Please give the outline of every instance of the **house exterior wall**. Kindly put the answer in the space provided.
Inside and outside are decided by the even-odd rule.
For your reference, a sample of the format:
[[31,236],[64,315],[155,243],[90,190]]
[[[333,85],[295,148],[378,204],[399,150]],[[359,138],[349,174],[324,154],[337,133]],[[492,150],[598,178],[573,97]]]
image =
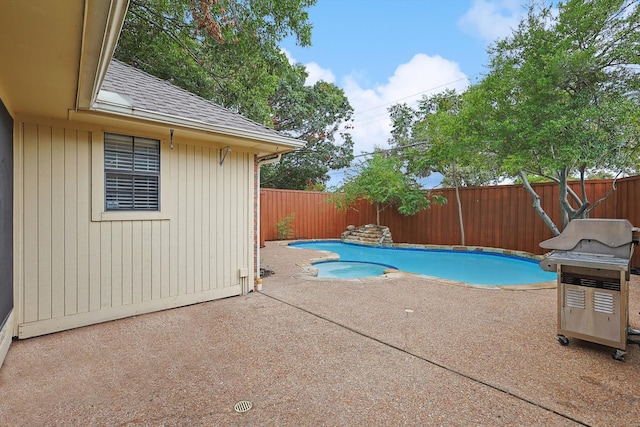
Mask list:
[[13,310],[13,146],[13,120],[1,100],[0,103],[0,366],[11,342],[11,318]]
[[[16,335],[23,338],[158,310],[245,293],[254,285],[254,155],[234,148],[228,155],[223,165],[219,164],[219,146],[175,138],[170,149],[169,130],[141,134],[123,129],[98,128],[70,122],[52,123],[37,119],[20,121],[16,127],[15,148],[17,152],[15,169],[17,218],[15,222],[16,244]],[[161,211],[150,214],[104,212],[103,135],[105,131],[161,139]]]

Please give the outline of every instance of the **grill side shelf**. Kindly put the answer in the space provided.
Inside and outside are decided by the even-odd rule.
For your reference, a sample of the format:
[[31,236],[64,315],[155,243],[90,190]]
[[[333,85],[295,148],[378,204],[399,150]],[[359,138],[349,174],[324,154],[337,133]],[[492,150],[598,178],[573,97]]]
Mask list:
[[603,269],[621,271],[628,271],[629,267],[629,258],[622,258],[599,254],[572,252],[553,252],[540,262],[549,265],[556,265],[558,264],[571,266]]

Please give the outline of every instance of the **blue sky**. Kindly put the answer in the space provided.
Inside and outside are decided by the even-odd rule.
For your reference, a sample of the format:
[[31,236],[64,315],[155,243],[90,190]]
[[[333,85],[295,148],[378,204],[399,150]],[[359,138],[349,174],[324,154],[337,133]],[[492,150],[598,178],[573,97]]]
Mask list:
[[[480,78],[488,60],[486,49],[493,40],[509,35],[525,12],[526,0],[318,0],[317,4],[309,9],[309,20],[313,24],[312,46],[303,48],[296,46],[294,40],[287,40],[281,45],[292,61],[304,64],[309,72],[308,85],[322,79],[343,88],[355,112],[354,128],[351,132],[355,141],[354,154],[370,152],[376,147],[387,148],[390,128],[387,108],[396,103],[405,102],[411,105],[422,96],[436,93],[448,88],[462,91],[472,82]],[[332,185],[337,184],[332,175]]]

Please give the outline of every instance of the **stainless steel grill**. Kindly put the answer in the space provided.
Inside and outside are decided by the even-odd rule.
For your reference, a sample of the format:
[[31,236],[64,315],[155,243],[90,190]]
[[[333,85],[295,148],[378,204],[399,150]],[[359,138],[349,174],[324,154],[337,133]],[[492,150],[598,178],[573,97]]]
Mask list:
[[629,284],[630,264],[634,246],[634,231],[638,231],[627,220],[609,219],[578,219],[570,222],[560,235],[540,243],[540,247],[553,250],[540,262],[540,267],[547,271],[556,271],[558,276],[557,323],[558,341],[563,345],[569,345],[569,337],[586,340],[615,348],[614,359],[621,360],[625,357],[628,335],[640,332],[629,327],[628,292]]

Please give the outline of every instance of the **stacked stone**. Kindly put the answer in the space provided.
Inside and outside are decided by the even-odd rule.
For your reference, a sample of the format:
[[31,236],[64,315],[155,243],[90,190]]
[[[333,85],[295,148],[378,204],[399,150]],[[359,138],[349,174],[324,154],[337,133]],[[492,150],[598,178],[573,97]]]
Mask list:
[[353,243],[377,246],[391,246],[393,243],[391,233],[388,227],[370,224],[358,227],[351,225],[348,226],[346,231],[342,233],[341,240],[346,243]]

